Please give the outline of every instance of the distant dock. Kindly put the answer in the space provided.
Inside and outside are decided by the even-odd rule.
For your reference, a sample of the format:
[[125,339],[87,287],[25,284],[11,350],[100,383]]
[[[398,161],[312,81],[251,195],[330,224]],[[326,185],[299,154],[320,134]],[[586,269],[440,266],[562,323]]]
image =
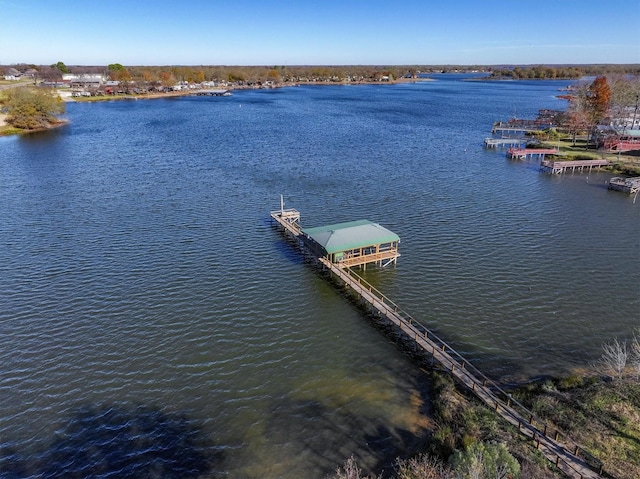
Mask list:
[[518,123],[514,122],[495,122],[492,128],[491,134],[499,134],[503,137],[520,137],[524,136],[528,133],[530,133],[541,130],[540,129],[532,124],[522,122]]
[[586,168],[589,172],[593,169],[599,169],[607,166],[611,163],[603,158],[598,160],[586,160],[564,161],[557,161],[545,160],[541,162],[540,171],[551,174],[562,174],[570,170],[572,174],[577,171],[582,173]]
[[609,180],[608,189],[620,191],[630,194],[637,194],[640,190],[640,177],[630,178],[615,177]]
[[509,148],[507,151],[507,157],[513,159],[527,159],[537,157],[544,161],[545,155],[559,155],[559,149],[531,148]]
[[523,138],[485,138],[484,143],[485,148],[513,147],[522,147],[527,144],[527,139]]
[[231,96],[232,94],[229,90],[225,89],[203,89],[201,90],[197,90],[190,94],[197,96]]
[[535,129],[523,127],[503,126],[499,126],[497,127],[493,127],[492,134],[498,134],[510,136],[521,136],[538,130]]

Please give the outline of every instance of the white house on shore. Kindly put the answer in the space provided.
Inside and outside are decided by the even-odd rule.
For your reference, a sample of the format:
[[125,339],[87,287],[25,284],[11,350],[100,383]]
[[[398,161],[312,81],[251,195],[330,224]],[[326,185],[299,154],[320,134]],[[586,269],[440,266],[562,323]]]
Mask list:
[[16,81],[20,80],[22,75],[19,71],[14,68],[9,68],[5,73],[3,77],[5,81]]

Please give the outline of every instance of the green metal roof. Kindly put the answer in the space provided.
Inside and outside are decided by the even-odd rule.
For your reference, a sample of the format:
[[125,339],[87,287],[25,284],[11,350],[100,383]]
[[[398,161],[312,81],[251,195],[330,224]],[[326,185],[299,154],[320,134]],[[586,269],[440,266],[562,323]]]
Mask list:
[[376,223],[366,220],[359,220],[350,222],[334,224],[325,226],[303,229],[302,232],[324,248],[328,254],[369,246],[393,242],[400,240],[399,236]]

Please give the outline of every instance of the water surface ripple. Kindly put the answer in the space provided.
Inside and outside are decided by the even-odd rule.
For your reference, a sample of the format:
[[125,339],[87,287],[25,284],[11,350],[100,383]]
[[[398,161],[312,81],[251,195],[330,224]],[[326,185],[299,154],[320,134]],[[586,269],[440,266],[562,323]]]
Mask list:
[[353,453],[364,468],[378,470],[419,445],[428,425],[422,414],[428,391],[423,373],[364,319],[358,309],[312,271],[266,220],[283,192],[288,205],[301,210],[303,227],[364,218],[381,223],[401,235],[401,257],[396,268],[366,271],[367,278],[417,319],[424,321],[491,376],[509,381],[582,369],[597,358],[602,341],[627,337],[640,323],[640,208],[630,197],[606,189],[607,174],[548,176],[539,173],[535,162],[508,162],[503,152],[481,148],[494,120],[534,116],[539,108],[564,108],[555,95],[565,82],[463,82],[460,76],[439,75],[436,81],[406,85],[301,87],[269,91],[244,91],[227,98],[191,98],[68,105],[69,125],[52,133],[0,139],[0,457],[2,469],[15,477],[158,477],[323,477]]

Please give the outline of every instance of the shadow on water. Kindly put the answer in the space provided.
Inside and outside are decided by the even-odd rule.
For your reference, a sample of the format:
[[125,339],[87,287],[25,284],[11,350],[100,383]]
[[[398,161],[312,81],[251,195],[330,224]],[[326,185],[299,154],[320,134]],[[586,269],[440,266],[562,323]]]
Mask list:
[[302,255],[297,247],[297,240],[290,238],[282,232],[277,229],[280,227],[276,227],[274,221],[270,219],[263,220],[263,225],[271,228],[274,234],[272,243],[274,252],[275,250],[281,258],[292,264],[304,264],[304,256]]
[[304,258],[302,254],[296,249],[294,244],[290,242],[291,240],[284,241],[279,238],[273,242],[273,249],[277,252],[280,257],[290,263],[295,265],[304,264]]
[[413,430],[409,430],[402,427],[388,427],[385,422],[373,412],[366,414],[355,414],[351,411],[325,405],[319,401],[290,399],[280,404],[272,411],[266,433],[274,442],[286,445],[286,452],[290,457],[307,456],[307,464],[329,476],[354,453],[359,466],[367,474],[383,474],[386,478],[394,468],[398,458],[406,458],[424,449],[432,433],[429,420],[424,419],[432,416],[430,393],[430,384],[426,381],[415,381],[412,390],[418,394],[421,406],[417,408]]
[[[442,341],[446,343],[462,357],[480,370],[488,378],[500,384],[507,385],[519,384],[527,381],[527,375],[523,372],[525,368],[521,362],[496,355],[490,351],[485,351],[470,344],[454,331],[442,331],[425,320],[416,321],[421,324]],[[413,338],[405,334],[393,325],[386,322],[378,316],[372,313],[367,304],[362,302],[357,295],[332,281],[332,286],[350,302],[378,331],[390,340],[416,364],[429,370],[439,366],[429,353],[417,347]],[[365,279],[375,285],[378,281],[375,270],[367,271]]]
[[609,188],[609,179],[608,177],[605,181],[599,178],[594,179],[590,179],[589,176],[586,176],[585,181],[588,186],[588,187],[598,189],[608,190]]
[[6,442],[0,453],[0,479],[17,479],[29,477],[54,478],[104,478],[108,477],[129,478],[186,478],[197,477],[210,472],[221,463],[222,455],[206,438],[198,425],[184,415],[165,413],[159,410],[142,407],[133,408],[113,407],[99,408],[87,407],[79,410],[71,417],[64,428],[58,431],[48,447],[39,457],[37,462],[23,456]]
[[48,144],[53,139],[59,136],[66,135],[68,134],[70,123],[64,122],[52,128],[44,130],[28,131],[17,136],[22,145],[39,144]]

